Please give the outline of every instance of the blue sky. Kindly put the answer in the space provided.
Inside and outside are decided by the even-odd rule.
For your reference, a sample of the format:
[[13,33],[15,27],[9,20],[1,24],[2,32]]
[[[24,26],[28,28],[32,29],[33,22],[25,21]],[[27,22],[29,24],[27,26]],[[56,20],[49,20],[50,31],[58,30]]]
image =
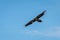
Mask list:
[[[60,0],[0,0],[0,40],[60,40],[60,17],[59,19],[60,15]],[[24,25],[29,21],[35,17],[43,11],[46,10],[47,10],[45,14],[41,19],[43,22],[42,23],[36,22],[29,26],[25,28],[25,26]]]

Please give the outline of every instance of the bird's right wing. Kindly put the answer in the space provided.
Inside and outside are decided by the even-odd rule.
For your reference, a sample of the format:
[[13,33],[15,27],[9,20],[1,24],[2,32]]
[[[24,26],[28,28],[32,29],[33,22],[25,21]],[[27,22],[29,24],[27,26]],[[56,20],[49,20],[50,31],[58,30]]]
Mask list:
[[44,11],[36,17],[37,19],[43,16],[46,11],[47,10]]

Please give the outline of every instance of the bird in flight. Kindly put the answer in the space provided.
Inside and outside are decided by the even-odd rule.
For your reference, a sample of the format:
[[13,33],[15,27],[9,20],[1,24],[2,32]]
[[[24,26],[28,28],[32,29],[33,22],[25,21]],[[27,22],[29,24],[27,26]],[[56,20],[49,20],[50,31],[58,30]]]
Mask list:
[[39,18],[43,16],[46,11],[45,9],[43,12],[34,18],[26,24],[25,23],[26,28],[29,24],[30,25],[36,21],[41,22],[43,21],[40,19]]

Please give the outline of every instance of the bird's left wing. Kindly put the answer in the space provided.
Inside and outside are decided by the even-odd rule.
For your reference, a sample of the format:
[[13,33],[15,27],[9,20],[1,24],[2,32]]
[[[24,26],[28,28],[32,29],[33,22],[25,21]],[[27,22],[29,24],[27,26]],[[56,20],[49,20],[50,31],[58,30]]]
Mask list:
[[31,25],[34,21],[35,22],[34,18],[33,20],[29,21],[25,26]]

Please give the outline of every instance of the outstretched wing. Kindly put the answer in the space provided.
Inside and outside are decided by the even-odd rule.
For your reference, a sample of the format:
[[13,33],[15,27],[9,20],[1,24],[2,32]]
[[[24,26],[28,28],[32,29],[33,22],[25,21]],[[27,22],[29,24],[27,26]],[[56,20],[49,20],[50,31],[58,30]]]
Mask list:
[[28,22],[25,26],[31,25],[32,23],[36,21],[41,22],[43,21],[39,20],[38,19],[44,15],[45,11],[44,11],[32,20]]
[[46,11],[47,10],[44,11],[36,17],[38,19],[43,16]]
[[33,20],[29,21],[25,26],[31,25],[34,21],[35,22],[34,18]]

